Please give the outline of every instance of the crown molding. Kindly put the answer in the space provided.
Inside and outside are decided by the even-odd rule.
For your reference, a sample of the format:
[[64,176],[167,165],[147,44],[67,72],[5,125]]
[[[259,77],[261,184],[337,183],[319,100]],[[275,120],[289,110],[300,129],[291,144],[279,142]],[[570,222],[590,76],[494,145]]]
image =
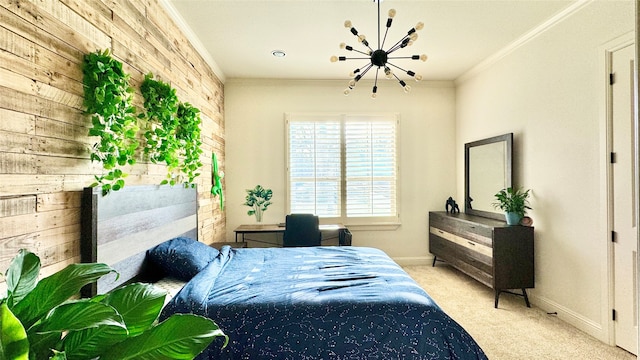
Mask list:
[[202,56],[205,61],[211,68],[214,73],[224,85],[226,77],[211,55],[203,44],[177,10],[171,3],[170,0],[159,0],[160,4],[174,21],[198,53]]
[[503,48],[479,63],[463,74],[453,81],[457,86],[472,78],[490,67],[519,48],[523,46],[561,22],[570,17],[595,0],[578,0],[573,3],[546,21],[526,33],[522,36]]

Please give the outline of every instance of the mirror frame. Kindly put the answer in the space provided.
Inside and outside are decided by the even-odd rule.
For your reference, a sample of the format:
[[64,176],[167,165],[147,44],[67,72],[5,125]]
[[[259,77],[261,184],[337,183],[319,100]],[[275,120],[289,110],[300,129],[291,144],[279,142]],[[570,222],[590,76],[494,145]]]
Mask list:
[[[467,214],[500,220],[505,220],[504,214],[481,210],[471,209],[468,207],[469,185],[470,185],[469,178],[469,150],[474,147],[500,142],[506,142],[506,187],[511,187],[513,175],[512,173],[513,165],[513,133],[509,133],[502,135],[496,136],[468,143],[465,144],[465,186],[464,203],[465,213]],[[502,189],[497,189],[496,192]]]

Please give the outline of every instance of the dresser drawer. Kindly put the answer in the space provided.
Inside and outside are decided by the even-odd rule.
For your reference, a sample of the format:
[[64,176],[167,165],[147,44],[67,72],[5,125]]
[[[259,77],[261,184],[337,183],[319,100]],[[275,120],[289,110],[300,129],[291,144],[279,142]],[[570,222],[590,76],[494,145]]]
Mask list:
[[493,256],[493,251],[492,247],[486,245],[486,243],[491,243],[491,239],[483,238],[479,241],[475,241],[478,239],[472,239],[466,238],[456,234],[453,234],[442,229],[430,226],[430,233],[449,241],[467,249],[471,250],[472,252],[476,252],[486,256],[490,258]]
[[450,259],[455,258],[486,273],[491,276],[493,272],[493,258],[492,249],[485,246],[456,236],[435,228],[431,228],[430,235],[430,250],[437,256]]
[[439,258],[446,261],[451,265],[466,273],[486,285],[492,287],[493,285],[493,269],[491,261],[493,259],[484,255],[433,234],[430,235],[430,251]]
[[456,234],[461,237],[489,247],[492,247],[493,228],[489,227],[486,227],[476,223],[470,223],[446,216],[442,216],[431,214],[429,223],[431,227],[437,228],[449,233]]

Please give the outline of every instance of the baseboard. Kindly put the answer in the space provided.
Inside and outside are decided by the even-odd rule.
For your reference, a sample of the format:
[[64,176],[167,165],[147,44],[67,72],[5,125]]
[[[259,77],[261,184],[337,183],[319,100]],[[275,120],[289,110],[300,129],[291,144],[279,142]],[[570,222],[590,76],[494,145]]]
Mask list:
[[605,343],[609,343],[609,338],[606,330],[602,325],[575,312],[547,298],[531,294],[529,297],[534,305],[549,313],[556,312],[558,317],[562,320],[570,324],[580,330]]
[[431,265],[433,261],[433,256],[422,256],[420,257],[394,257],[392,258],[398,265],[403,266],[427,265]]

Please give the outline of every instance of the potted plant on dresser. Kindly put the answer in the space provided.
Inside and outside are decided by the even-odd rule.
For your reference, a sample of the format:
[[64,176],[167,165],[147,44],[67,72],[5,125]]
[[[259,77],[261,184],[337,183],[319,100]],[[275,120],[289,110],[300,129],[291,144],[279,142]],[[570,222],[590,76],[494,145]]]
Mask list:
[[493,206],[505,212],[506,221],[508,225],[518,225],[525,215],[527,211],[531,209],[528,199],[530,195],[530,189],[524,190],[520,188],[516,189],[511,187],[501,190],[495,194],[496,201],[493,204]]

